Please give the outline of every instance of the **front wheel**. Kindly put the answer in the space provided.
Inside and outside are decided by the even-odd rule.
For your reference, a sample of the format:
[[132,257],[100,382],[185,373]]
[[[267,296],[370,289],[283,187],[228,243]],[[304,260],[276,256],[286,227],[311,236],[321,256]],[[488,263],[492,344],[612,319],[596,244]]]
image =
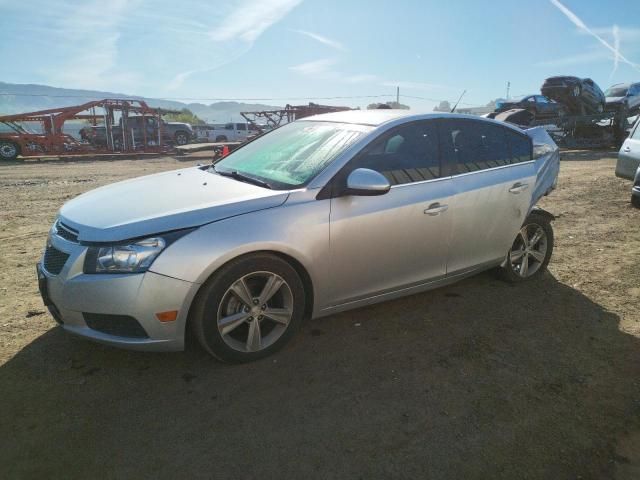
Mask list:
[[550,220],[547,216],[534,212],[529,215],[516,237],[507,255],[506,262],[501,271],[502,277],[512,283],[516,283],[531,279],[545,270],[551,258],[554,244],[554,234]]
[[279,256],[261,253],[241,257],[224,266],[206,282],[197,296],[190,320],[196,336],[203,347],[215,357],[225,362],[236,363],[252,361],[268,356],[283,347],[296,331],[302,320],[305,309],[305,294],[303,284],[295,269]]
[[182,145],[186,145],[189,141],[189,136],[184,132],[177,132],[175,136],[175,140],[176,144],[182,146]]

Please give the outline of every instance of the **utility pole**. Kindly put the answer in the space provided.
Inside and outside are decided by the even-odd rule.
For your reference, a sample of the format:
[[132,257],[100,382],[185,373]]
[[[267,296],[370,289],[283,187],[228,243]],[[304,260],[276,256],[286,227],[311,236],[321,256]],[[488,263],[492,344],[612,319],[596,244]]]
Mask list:
[[397,103],[396,107],[399,107],[399,86],[397,86],[396,99],[396,103]]
[[507,82],[506,98],[507,100],[509,99],[510,91],[510,81]]

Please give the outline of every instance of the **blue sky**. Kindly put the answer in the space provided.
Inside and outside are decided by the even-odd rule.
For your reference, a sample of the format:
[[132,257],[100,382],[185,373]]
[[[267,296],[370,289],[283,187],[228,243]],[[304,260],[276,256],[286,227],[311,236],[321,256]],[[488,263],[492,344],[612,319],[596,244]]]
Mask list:
[[382,98],[317,99],[321,103],[365,106],[373,101],[392,99],[398,84],[403,96],[402,101],[417,109],[430,109],[440,100],[454,101],[463,89],[467,90],[463,103],[479,105],[505,95],[507,81],[511,81],[511,94],[536,93],[545,77],[557,74],[591,77],[604,89],[613,83],[640,80],[640,1],[624,0],[495,0],[491,1],[461,0],[392,0],[223,0],[184,1],[118,0],[23,0],[0,0],[3,27],[0,31],[0,61],[4,67],[1,80],[14,83],[36,83],[69,88],[99,89],[161,98],[228,99],[265,98],[270,104],[299,103],[314,97],[358,97],[388,95]]

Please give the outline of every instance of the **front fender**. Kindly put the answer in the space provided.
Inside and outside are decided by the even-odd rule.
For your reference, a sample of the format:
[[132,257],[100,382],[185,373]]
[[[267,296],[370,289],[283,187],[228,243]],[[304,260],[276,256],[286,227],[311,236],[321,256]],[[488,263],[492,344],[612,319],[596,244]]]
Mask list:
[[314,201],[299,203],[241,215],[202,226],[169,246],[156,260],[149,271],[199,284],[203,283],[223,265],[236,257],[258,251],[271,251],[289,256],[301,264],[308,274],[314,286],[314,304],[319,307],[324,304],[325,294],[321,286],[327,285],[329,249],[329,201]]

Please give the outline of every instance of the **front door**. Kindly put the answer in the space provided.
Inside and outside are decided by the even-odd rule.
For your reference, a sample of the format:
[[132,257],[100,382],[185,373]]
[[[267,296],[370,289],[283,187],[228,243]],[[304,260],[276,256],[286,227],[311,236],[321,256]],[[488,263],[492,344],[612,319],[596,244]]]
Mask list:
[[442,176],[437,128],[433,120],[408,123],[383,134],[371,143],[346,166],[335,181],[344,183],[349,173],[357,168],[369,168],[384,174],[393,186],[389,192],[380,196],[338,196],[331,199],[330,230],[330,254],[331,304],[337,305],[420,284],[428,280],[443,277],[446,273],[446,263],[451,221],[451,179]]

